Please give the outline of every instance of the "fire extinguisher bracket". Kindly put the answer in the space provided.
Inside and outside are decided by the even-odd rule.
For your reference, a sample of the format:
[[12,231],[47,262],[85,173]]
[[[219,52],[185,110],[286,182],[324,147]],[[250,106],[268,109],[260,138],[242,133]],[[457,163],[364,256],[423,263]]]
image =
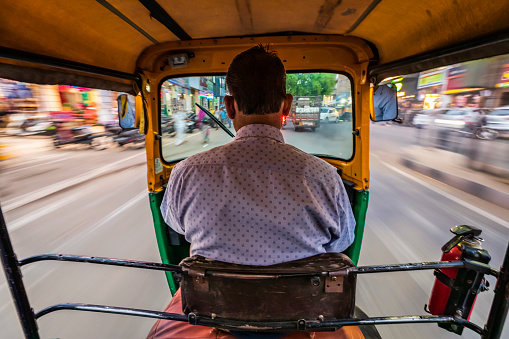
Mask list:
[[[486,288],[484,277],[484,272],[488,266],[491,257],[486,250],[472,247],[464,245],[462,249],[462,260],[466,265],[458,270],[456,278],[450,280],[448,285],[452,287],[450,295],[445,308],[444,315],[450,315],[468,320],[476,298],[478,294]],[[461,334],[464,327],[457,324],[453,324],[439,323],[438,326],[448,330],[457,334]],[[467,265],[467,260],[473,265]],[[491,275],[491,271],[486,273]]]

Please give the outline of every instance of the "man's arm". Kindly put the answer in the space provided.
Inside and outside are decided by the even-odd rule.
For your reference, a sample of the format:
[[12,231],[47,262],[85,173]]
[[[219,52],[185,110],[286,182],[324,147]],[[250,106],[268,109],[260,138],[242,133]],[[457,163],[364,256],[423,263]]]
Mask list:
[[355,236],[355,227],[356,223],[351,206],[350,202],[347,195],[341,178],[338,178],[338,188],[336,198],[338,217],[337,223],[333,229],[331,229],[331,241],[325,247],[327,252],[342,252],[348,248],[353,243]]
[[181,188],[178,186],[182,184],[181,178],[177,170],[178,165],[173,168],[160,208],[163,218],[168,226],[178,233],[185,234],[185,230],[183,226],[180,222],[180,219],[178,211],[178,193],[181,192]]

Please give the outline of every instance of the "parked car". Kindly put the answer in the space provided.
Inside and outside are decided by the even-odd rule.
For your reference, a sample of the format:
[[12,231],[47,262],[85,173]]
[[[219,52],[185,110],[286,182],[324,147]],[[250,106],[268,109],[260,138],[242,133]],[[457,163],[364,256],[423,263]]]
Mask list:
[[352,121],[352,106],[350,105],[346,106],[343,106],[338,108],[339,113],[340,112],[339,116],[339,120],[342,121]]
[[434,121],[435,125],[440,128],[455,130],[461,132],[468,133],[473,135],[480,126],[482,117],[490,111],[488,109],[480,108],[452,108],[446,111],[445,113],[438,115]]
[[509,106],[504,106],[495,109],[489,112],[485,117],[484,130],[486,130],[492,134],[496,137],[499,135],[509,135]]
[[336,108],[328,107],[321,107],[320,110],[320,122],[329,122],[327,123],[335,122],[339,122],[340,116],[339,118],[339,113]]
[[414,126],[418,128],[424,128],[430,126],[428,125],[432,125],[437,116],[441,115],[447,112],[447,109],[432,109],[428,110],[421,110],[414,114],[410,123],[409,124],[410,126]]

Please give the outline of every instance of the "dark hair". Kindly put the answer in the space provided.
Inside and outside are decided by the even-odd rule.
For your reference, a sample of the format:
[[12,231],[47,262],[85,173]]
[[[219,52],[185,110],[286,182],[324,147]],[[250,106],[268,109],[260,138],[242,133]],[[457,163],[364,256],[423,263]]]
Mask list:
[[235,98],[240,111],[247,115],[254,114],[265,114],[274,113],[279,111],[282,103],[286,98],[286,72],[283,64],[275,51],[268,51],[268,46],[265,47],[260,44],[237,55],[229,66],[226,81],[230,94]]

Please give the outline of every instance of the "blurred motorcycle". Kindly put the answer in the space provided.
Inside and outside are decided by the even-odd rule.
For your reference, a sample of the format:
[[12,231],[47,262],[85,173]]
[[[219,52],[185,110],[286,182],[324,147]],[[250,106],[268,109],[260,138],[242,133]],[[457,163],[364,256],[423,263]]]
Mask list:
[[124,146],[128,144],[132,144],[138,148],[144,147],[145,141],[145,136],[142,134],[137,130],[121,130],[117,135],[113,137],[113,140],[120,146]]
[[101,150],[107,148],[112,142],[111,133],[107,131],[101,126],[86,125],[72,128],[72,122],[55,122],[55,132],[53,136],[53,145],[58,148],[64,145],[77,144],[83,144],[87,145],[91,148],[95,148]]
[[499,134],[499,132],[493,129],[488,128],[483,126],[483,127],[478,128],[475,132],[475,136],[479,139],[484,140],[493,140],[497,138]]
[[193,133],[194,130],[198,128],[196,116],[197,115],[193,112],[189,112],[186,119],[186,123],[185,132],[188,133]]

